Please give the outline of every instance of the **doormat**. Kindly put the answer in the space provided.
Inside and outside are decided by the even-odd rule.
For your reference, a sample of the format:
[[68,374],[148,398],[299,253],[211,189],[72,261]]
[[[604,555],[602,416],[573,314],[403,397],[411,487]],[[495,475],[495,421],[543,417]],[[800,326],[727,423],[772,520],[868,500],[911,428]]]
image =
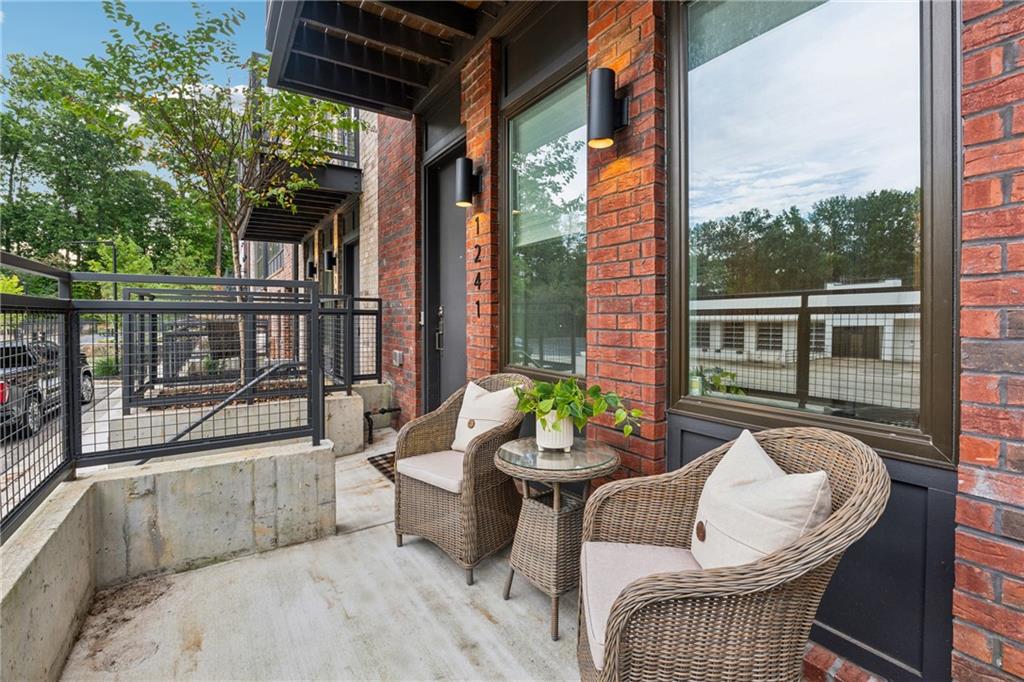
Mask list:
[[394,457],[395,453],[392,452],[369,457],[368,462],[384,475],[387,479],[393,483],[395,482],[394,461]]

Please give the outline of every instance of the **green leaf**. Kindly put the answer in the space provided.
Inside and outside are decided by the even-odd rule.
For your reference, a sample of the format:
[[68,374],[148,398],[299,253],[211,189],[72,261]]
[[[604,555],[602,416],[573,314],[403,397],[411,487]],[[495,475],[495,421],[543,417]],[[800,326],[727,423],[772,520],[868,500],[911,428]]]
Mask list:
[[632,433],[634,428],[630,425],[628,424],[623,428],[623,432],[624,436],[629,437]]

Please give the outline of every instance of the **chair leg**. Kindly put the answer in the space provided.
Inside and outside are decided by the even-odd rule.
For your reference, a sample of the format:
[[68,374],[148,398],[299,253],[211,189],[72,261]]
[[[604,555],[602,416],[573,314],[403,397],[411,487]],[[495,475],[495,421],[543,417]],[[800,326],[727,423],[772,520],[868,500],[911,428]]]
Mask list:
[[555,641],[559,640],[559,615],[558,611],[559,605],[559,596],[551,597],[551,639]]
[[402,547],[403,545],[403,535],[400,533],[396,533],[396,546],[398,547]]
[[466,584],[470,586],[474,584],[474,569],[472,568],[465,569],[466,579]]
[[510,597],[510,593],[515,572],[514,568],[510,568],[508,577],[506,582],[503,596],[504,600],[508,600]]

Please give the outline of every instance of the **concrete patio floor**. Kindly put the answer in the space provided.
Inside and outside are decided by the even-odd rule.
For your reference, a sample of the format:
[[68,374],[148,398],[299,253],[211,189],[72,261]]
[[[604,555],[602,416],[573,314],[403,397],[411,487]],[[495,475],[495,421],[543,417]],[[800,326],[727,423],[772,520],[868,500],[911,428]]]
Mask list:
[[393,486],[365,460],[370,453],[393,450],[394,432],[389,432],[372,450],[336,460],[339,535],[178,574],[140,581],[98,595],[62,674],[65,680],[105,679],[160,680],[175,678],[210,680],[382,679],[553,680],[579,679],[574,652],[576,637],[576,592],[561,600],[561,641],[553,642],[548,633],[549,599],[520,579],[507,602],[501,595],[507,572],[507,552],[484,562],[478,569],[476,585],[466,587],[462,570],[430,543],[410,537],[403,548],[395,548],[393,528]]

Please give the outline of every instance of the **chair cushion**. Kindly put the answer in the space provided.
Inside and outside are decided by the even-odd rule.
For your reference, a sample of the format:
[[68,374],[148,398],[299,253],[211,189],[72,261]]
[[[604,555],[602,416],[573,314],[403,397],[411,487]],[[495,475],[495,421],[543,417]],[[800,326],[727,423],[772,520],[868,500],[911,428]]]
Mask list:
[[457,451],[465,451],[471,441],[478,436],[501,425],[515,414],[518,399],[512,387],[491,392],[471,381],[466,387],[456,427],[454,439],[451,448]]
[[748,431],[744,430],[707,479],[699,500],[691,541],[693,556],[704,569],[751,563],[796,541],[802,535],[827,519],[831,512],[831,492],[827,475],[824,471],[799,474],[787,474],[777,465]]
[[408,457],[398,460],[396,467],[398,473],[448,491],[457,494],[461,492],[463,477],[463,466],[464,452],[449,450]]
[[700,566],[688,549],[627,543],[584,542],[581,555],[582,581],[582,595],[589,644],[594,665],[598,670],[602,669],[607,621],[614,602],[625,587],[638,578],[658,573],[700,570]]

